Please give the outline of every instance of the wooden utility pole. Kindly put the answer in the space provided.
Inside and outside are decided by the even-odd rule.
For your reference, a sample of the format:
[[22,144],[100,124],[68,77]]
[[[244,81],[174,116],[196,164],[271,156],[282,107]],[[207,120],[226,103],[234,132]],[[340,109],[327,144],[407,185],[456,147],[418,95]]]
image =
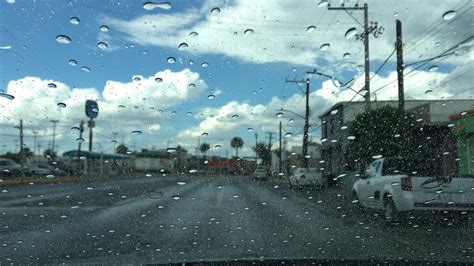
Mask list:
[[279,125],[279,173],[278,173],[280,177],[280,175],[282,172],[282,123],[280,120]]
[[81,149],[81,145],[83,141],[82,135],[84,130],[84,121],[81,121],[79,128],[79,132],[80,136],[79,134],[78,148],[77,159],[80,160]]
[[257,168],[258,162],[258,135],[259,134],[255,133],[255,164]]
[[404,78],[403,73],[404,69],[403,62],[403,53],[402,32],[402,24],[400,20],[396,20],[396,40],[397,62],[397,66],[398,88],[398,106],[399,110],[402,114],[405,108],[404,97]]

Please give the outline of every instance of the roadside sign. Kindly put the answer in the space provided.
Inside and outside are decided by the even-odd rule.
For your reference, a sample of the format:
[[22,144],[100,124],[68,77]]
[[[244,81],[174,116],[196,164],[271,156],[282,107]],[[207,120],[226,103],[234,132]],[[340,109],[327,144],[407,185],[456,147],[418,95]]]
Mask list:
[[95,119],[98,115],[99,110],[97,102],[92,100],[86,100],[85,104],[85,108],[86,116],[93,119],[94,117]]

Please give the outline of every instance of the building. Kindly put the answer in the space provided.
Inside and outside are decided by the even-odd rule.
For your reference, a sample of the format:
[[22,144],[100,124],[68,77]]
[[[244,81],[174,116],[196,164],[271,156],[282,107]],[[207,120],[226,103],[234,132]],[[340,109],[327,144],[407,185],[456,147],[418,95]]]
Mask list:
[[453,114],[450,118],[454,124],[454,132],[458,139],[458,147],[459,169],[459,174],[462,176],[474,176],[474,109],[470,109],[470,110],[460,113]]
[[[456,139],[448,125],[452,123],[449,117],[455,113],[460,113],[466,110],[472,109],[474,105],[474,100],[405,100],[405,109],[412,114],[419,123],[418,126],[423,128],[423,134],[420,135],[420,142],[423,138],[431,141],[425,141],[421,148],[425,154],[447,154],[442,159],[443,168],[446,173],[451,168],[456,155]],[[321,154],[325,164],[324,171],[325,175],[337,177],[337,176],[348,173],[346,153],[349,142],[348,137],[350,128],[357,115],[365,112],[365,102],[341,102],[334,105],[325,112],[320,115],[321,122],[322,146]],[[385,106],[389,106],[398,107],[398,101],[378,101],[370,103],[372,108],[379,108]]]
[[[304,160],[302,150],[302,146],[292,146],[290,151],[286,151],[282,150],[282,173],[288,175],[293,168],[298,168],[303,167],[303,162]],[[310,142],[308,146],[308,152],[309,156],[308,161],[308,167],[313,168],[320,168],[321,160],[321,151],[322,145],[314,142]],[[279,154],[277,149],[272,152],[272,159],[271,172],[274,176],[279,174]]]

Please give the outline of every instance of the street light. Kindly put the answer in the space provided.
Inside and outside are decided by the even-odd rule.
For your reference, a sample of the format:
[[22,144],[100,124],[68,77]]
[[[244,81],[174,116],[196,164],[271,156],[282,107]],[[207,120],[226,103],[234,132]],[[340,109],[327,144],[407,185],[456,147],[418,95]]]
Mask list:
[[51,154],[54,155],[55,147],[55,143],[56,127],[56,123],[60,121],[58,120],[51,120],[49,121],[53,123],[53,133],[52,148]]

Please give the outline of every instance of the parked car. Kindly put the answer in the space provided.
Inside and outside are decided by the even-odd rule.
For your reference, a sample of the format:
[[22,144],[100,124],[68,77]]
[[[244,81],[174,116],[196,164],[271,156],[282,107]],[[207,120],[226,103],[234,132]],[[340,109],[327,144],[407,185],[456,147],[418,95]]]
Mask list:
[[267,170],[262,168],[258,168],[254,171],[253,175],[254,179],[256,179],[265,180],[269,178],[269,174]]
[[0,158],[0,176],[5,176],[9,177],[17,175],[21,173],[21,165],[10,159]]
[[468,217],[468,213],[474,211],[474,189],[474,179],[470,178],[452,177],[441,176],[434,173],[434,167],[429,166],[426,162],[414,159],[402,158],[384,158],[373,161],[368,167],[365,174],[361,175],[360,179],[355,182],[352,189],[353,202],[357,202],[361,208],[371,208],[384,211],[384,219],[390,223],[399,221],[401,213],[415,211],[446,212],[452,212],[463,215],[462,217]]
[[26,168],[28,174],[31,175],[43,176],[54,175],[63,175],[66,173],[62,170],[53,168],[49,165],[45,164],[37,164],[31,163],[29,164],[25,164],[25,170]]
[[293,172],[289,179],[290,184],[290,188],[295,186],[299,187],[306,186],[316,186],[323,187],[326,183],[326,182],[323,178],[321,172],[319,171],[315,168],[296,168]]

